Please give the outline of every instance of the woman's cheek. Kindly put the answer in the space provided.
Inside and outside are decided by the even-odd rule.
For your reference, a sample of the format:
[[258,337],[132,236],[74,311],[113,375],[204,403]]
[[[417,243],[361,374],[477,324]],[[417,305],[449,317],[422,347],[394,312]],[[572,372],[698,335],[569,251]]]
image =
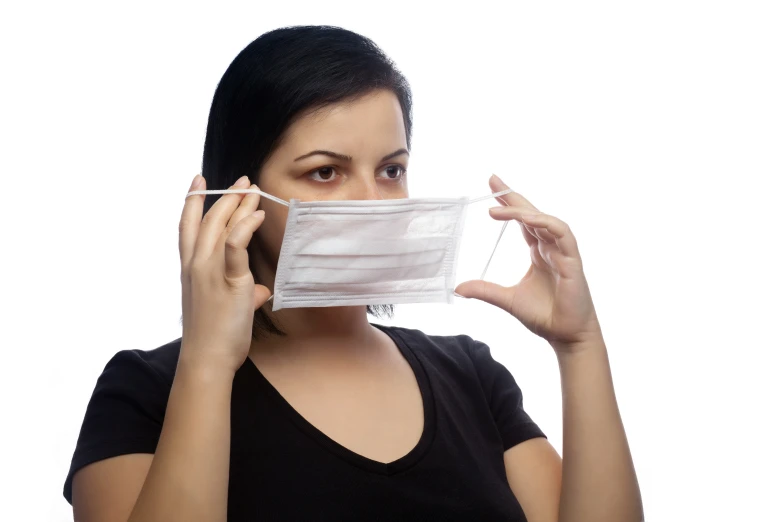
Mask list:
[[265,209],[266,214],[264,221],[259,228],[258,233],[260,236],[265,249],[271,259],[276,260],[278,259],[285,231],[285,227],[288,213],[286,208],[269,208]]

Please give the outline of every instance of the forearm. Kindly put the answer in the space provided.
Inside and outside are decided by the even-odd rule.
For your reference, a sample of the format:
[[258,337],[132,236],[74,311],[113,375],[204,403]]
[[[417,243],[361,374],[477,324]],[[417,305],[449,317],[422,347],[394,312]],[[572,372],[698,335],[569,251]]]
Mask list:
[[185,364],[180,360],[172,386],[159,442],[148,474],[128,522],[222,522],[226,520],[230,447],[230,408],[233,373],[225,371]]
[[629,448],[614,391],[606,347],[601,339],[577,347],[557,348],[563,398],[563,469],[559,522],[639,522],[643,520],[641,496]]

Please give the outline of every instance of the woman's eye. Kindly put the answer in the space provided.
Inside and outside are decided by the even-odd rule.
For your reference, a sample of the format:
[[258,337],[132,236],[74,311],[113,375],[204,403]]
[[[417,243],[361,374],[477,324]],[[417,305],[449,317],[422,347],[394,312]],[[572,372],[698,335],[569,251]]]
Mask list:
[[387,179],[398,180],[402,178],[406,172],[406,169],[400,165],[393,165],[385,168],[382,172],[382,177],[385,177]]
[[322,167],[314,171],[309,174],[310,179],[320,182],[329,182],[333,181],[333,175],[336,175],[336,170],[332,167]]

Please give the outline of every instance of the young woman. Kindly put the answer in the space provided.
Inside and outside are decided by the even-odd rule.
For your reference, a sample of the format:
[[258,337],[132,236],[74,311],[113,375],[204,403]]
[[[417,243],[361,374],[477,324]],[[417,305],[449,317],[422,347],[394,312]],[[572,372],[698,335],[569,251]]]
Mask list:
[[[344,306],[272,309],[269,299],[286,224],[287,208],[253,193],[186,197],[180,225],[183,338],[153,350],[121,351],[107,364],[88,406],[64,492],[80,522],[269,521],[566,521],[637,522],[642,520],[640,493],[614,394],[606,350],[574,238],[566,223],[539,211],[522,196],[511,191],[490,214],[497,220],[519,222],[532,255],[532,267],[517,285],[508,288],[476,280],[461,284],[455,292],[496,305],[552,344],[561,369],[564,412],[563,462],[522,406],[522,393],[509,372],[491,357],[488,346],[467,336],[431,336],[417,330],[371,324],[366,315],[388,312],[388,307]],[[195,177],[189,190],[255,188],[285,200],[354,200],[407,198],[407,166],[411,134],[411,98],[407,81],[371,40],[334,27],[294,27],[265,33],[237,55],[216,89],[208,123],[201,176]],[[493,193],[508,188],[495,176],[489,182]]]

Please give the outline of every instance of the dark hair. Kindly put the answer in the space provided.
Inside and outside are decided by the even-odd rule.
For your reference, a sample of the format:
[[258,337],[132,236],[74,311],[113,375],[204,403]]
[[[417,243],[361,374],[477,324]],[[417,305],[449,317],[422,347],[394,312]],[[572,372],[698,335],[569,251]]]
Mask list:
[[[377,89],[387,89],[396,94],[402,109],[407,145],[410,150],[411,133],[412,101],[409,84],[390,59],[370,39],[339,27],[325,26],[298,26],[277,29],[263,34],[242,50],[228,67],[216,88],[209,115],[204,148],[202,170],[208,189],[226,189],[245,174],[255,183],[262,166],[277,146],[283,134],[295,117],[333,103],[353,100]],[[259,308],[254,317],[253,339],[268,333],[286,335],[263,310]],[[367,306],[367,312],[377,317],[392,317],[393,305]],[[203,209],[205,214],[218,198],[208,195]],[[254,279],[260,280],[251,263]]]

